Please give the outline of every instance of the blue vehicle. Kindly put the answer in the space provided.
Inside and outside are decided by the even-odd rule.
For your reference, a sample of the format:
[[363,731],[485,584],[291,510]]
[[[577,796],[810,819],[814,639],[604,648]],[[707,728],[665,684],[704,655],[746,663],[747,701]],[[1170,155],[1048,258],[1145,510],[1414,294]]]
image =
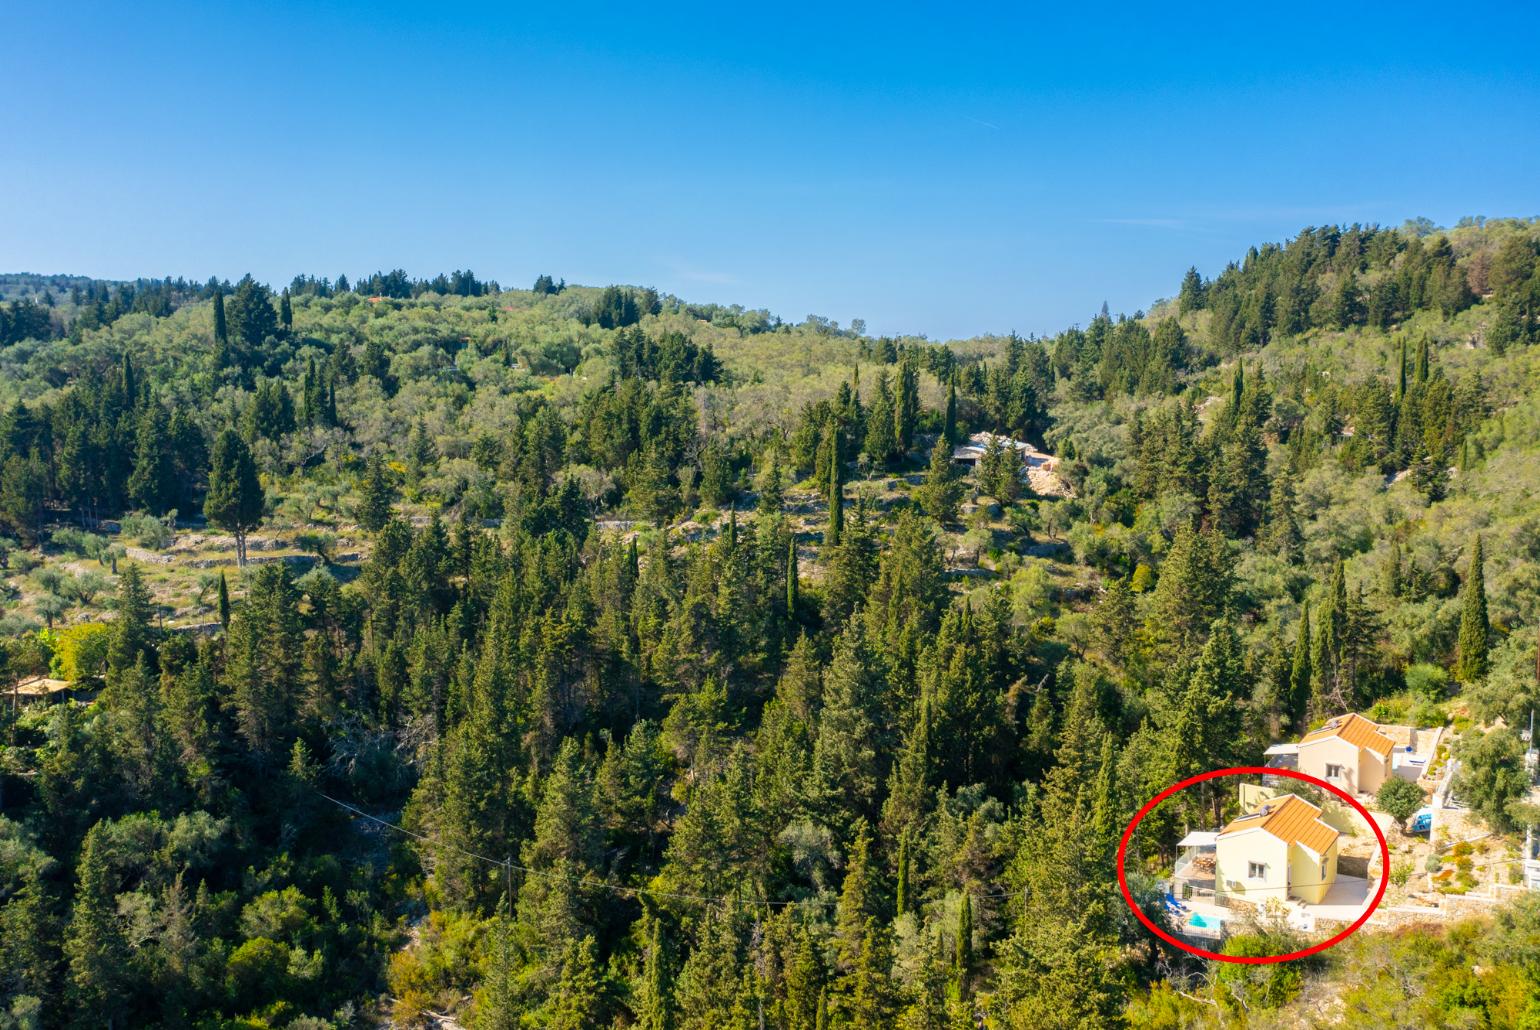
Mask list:
[[1425,807],[1412,815],[1407,824],[1407,832],[1412,833],[1427,833],[1431,832],[1433,817],[1432,809]]

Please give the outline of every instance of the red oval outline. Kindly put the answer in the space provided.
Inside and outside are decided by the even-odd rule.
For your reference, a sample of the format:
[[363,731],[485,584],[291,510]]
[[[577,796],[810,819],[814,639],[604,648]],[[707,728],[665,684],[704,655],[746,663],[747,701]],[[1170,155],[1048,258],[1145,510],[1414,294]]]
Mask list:
[[[1244,766],[1219,769],[1189,777],[1164,790],[1143,806],[1124,830],[1117,852],[1117,873],[1122,895],[1138,920],[1149,930],[1168,943],[1191,954],[1212,960],[1244,964],[1268,964],[1301,959],[1325,950],[1341,942],[1364,925],[1381,903],[1386,892],[1390,865],[1390,854],[1384,833],[1365,807],[1343,790],[1319,778],[1290,769]],[[1360,917],[1347,928],[1325,941],[1297,951],[1275,956],[1228,956],[1189,944],[1160,928],[1140,910],[1129,887],[1125,867],[1127,847],[1137,826],[1156,806],[1177,792],[1195,784],[1223,777],[1241,775],[1280,776],[1300,780],[1325,789],[1348,803],[1368,823],[1378,841],[1382,860],[1382,867],[1379,888],[1372,902]]]

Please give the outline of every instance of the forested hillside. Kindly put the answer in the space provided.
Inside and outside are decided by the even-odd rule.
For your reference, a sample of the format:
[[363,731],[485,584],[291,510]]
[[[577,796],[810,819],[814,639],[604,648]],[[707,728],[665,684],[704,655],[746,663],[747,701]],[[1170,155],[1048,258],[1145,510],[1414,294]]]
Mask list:
[[[1415,935],[1369,931],[1310,962],[1257,968],[1204,963],[1158,943],[1121,901],[1113,861],[1122,829],[1145,800],[1186,775],[1260,760],[1265,748],[1345,711],[1457,730],[1463,799],[1493,833],[1512,843],[1534,821],[1518,731],[1536,705],[1540,564],[1540,221],[1496,220],[1435,228],[1314,227],[1207,276],[1194,269],[1147,313],[1098,316],[1049,338],[881,339],[812,315],[800,323],[627,286],[503,288],[463,270],[418,281],[401,272],[289,282],[0,278],[0,518],[6,683],[0,794],[0,1026],[401,1026],[698,1028],[1284,1026],[1337,1013],[1351,1026],[1540,1026],[1540,895]],[[1169,843],[1209,814],[1192,806],[1151,819],[1129,862],[1141,897],[1171,860]],[[993,443],[974,471],[952,463],[953,445],[979,430],[1011,435],[1055,456],[1053,489],[1026,483],[1015,450]],[[16,686],[41,675],[68,685],[73,701],[27,703]]]

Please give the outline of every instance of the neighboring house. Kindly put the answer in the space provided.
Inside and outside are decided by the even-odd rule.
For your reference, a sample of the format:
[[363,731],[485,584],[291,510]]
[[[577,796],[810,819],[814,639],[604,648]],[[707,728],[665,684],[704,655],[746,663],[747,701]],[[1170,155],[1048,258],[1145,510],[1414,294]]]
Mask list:
[[1231,898],[1256,903],[1293,897],[1312,904],[1320,903],[1336,878],[1339,832],[1321,819],[1321,809],[1293,794],[1267,799],[1256,810],[1229,823],[1216,836],[1215,892]]
[[1392,754],[1396,745],[1373,722],[1355,713],[1331,718],[1321,727],[1304,735],[1297,747],[1297,767],[1299,771],[1326,781],[1350,793],[1374,794],[1392,774]]
[[38,703],[51,703],[68,697],[71,689],[70,683],[64,680],[39,676],[35,676],[16,683],[12,690],[13,700],[23,704]]
[[[971,435],[968,440],[955,447],[952,456],[953,463],[975,468],[996,436],[992,433],[979,432]],[[1004,446],[1017,452],[1025,469],[1039,468],[1052,469],[1055,463],[1053,456],[1039,450],[1029,443],[1002,436],[998,438]]]

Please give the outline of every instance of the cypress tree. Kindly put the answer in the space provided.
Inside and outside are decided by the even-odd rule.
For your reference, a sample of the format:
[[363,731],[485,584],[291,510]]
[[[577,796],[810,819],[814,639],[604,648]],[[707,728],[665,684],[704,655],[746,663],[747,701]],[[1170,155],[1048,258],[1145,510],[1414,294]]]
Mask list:
[[126,994],[125,969],[131,955],[117,916],[114,880],[109,861],[109,847],[102,839],[107,829],[98,823],[85,837],[78,865],[78,878],[72,917],[65,935],[63,950],[69,966],[68,994],[72,1007],[78,1013],[91,1013],[91,1021],[113,1026],[122,1013]]
[[379,532],[390,519],[394,491],[384,460],[378,453],[370,457],[363,482],[360,489],[361,496],[357,515],[360,526],[370,532]]
[[1388,598],[1393,598],[1401,596],[1404,588],[1403,575],[1404,571],[1401,547],[1399,541],[1393,538],[1391,542],[1385,570],[1384,590]]
[[120,367],[120,387],[125,405],[130,409],[135,406],[138,398],[138,391],[136,377],[130,353],[126,351],[122,355]]
[[1334,621],[1328,611],[1318,622],[1311,659],[1311,673],[1312,693],[1309,712],[1310,717],[1320,717],[1326,715],[1330,702],[1330,698],[1338,684],[1337,677],[1338,671],[1336,659],[1339,652],[1339,644]]
[[920,408],[918,384],[918,373],[912,358],[906,358],[900,366],[894,397],[894,452],[899,459],[904,458],[912,446]]
[[[21,867],[19,889],[15,889],[7,905],[6,914],[8,926],[25,928],[26,932],[9,935],[5,957],[11,996],[24,995],[40,998],[49,995],[55,982],[58,927],[50,891],[40,870],[34,865]],[[34,1025],[23,1020],[12,1024],[19,1026]]]
[[1302,606],[1296,638],[1289,681],[1288,716],[1296,725],[1302,722],[1308,702],[1312,677],[1310,616],[1308,602]]
[[303,626],[299,610],[299,595],[286,565],[279,563],[259,567],[247,582],[248,589],[239,620],[232,620],[226,648],[226,670],[220,684],[227,685],[236,727],[247,745],[263,760],[288,752],[300,700],[304,651]]
[[[883,805],[883,827],[891,836],[895,831],[901,839],[908,835],[912,827],[924,819],[931,794],[930,782],[932,717],[930,695],[922,694],[914,724],[905,738],[889,777],[888,796]],[[901,864],[907,862],[907,855],[902,855]],[[907,868],[900,871],[907,879]]]
[[968,990],[968,979],[973,957],[972,952],[973,919],[972,914],[971,895],[965,893],[959,908],[957,920],[953,971],[959,995],[966,997]]
[[234,430],[226,428],[216,442],[209,478],[210,483],[204,506],[204,512],[210,523],[232,533],[236,538],[237,564],[244,567],[246,560],[246,535],[260,524],[265,498],[254,460],[247,445]]
[[1472,683],[1481,680],[1487,673],[1490,629],[1484,583],[1484,555],[1482,542],[1478,533],[1473,540],[1469,568],[1465,583],[1458,643],[1456,678],[1462,683]]
[[839,434],[836,428],[830,450],[829,486],[829,524],[825,539],[826,545],[835,546],[839,544],[843,528],[843,494],[842,465],[840,458]]
[[310,355],[301,378],[300,401],[300,421],[308,425],[324,420],[325,395],[325,384],[319,372],[314,355]]
[[796,543],[794,539],[788,542],[786,573],[786,614],[788,619],[795,621],[797,617],[799,598],[799,573]]
[[280,299],[280,323],[285,331],[292,331],[293,323],[293,315],[289,288],[285,288],[282,292]]
[[[1123,825],[1118,805],[1116,748],[1113,733],[1105,733],[1102,738],[1100,761],[1092,792],[1092,817],[1090,826],[1095,847],[1091,859],[1112,864]],[[1205,658],[1209,657],[1217,648],[1205,647]],[[1225,637],[1218,642],[1227,642]],[[1235,657],[1237,653],[1232,651],[1231,656]],[[1231,666],[1239,665],[1237,660]]]
[[517,950],[513,922],[508,916],[507,904],[509,900],[505,894],[494,916],[487,952],[488,960],[482,984],[475,997],[476,1025],[487,1030],[515,1030],[519,1026],[520,988],[519,982],[520,964],[515,954]]
[[854,827],[854,838],[850,846],[849,859],[835,914],[834,943],[839,962],[847,967],[853,964],[861,950],[867,922],[878,915],[879,901],[879,884],[871,853],[871,839],[865,819],[856,819]]
[[896,915],[901,916],[909,910],[911,902],[910,895],[910,834],[907,829],[900,835],[896,877]]
[[1024,736],[1025,756],[1029,768],[1039,775],[1051,764],[1056,739],[1055,728],[1055,711],[1050,690],[1045,685],[1038,688],[1027,718],[1027,724]]
[[231,610],[230,598],[225,573],[221,570],[218,582],[218,613],[220,622],[223,628],[228,630],[229,626]]
[[1265,546],[1271,551],[1288,561],[1296,563],[1302,558],[1304,540],[1295,509],[1295,494],[1290,473],[1286,469],[1276,478],[1269,495],[1267,509],[1267,522],[1262,535]]
[[867,412],[866,424],[864,428],[864,450],[872,462],[881,466],[888,466],[897,456],[894,415],[896,402],[890,379],[885,372],[880,372],[877,378],[876,390]]
[[1341,640],[1347,628],[1348,610],[1348,601],[1345,576],[1345,562],[1339,558],[1335,563],[1329,589],[1331,602],[1329,614],[1337,640]]
[[137,564],[127,563],[120,577],[115,618],[111,626],[107,660],[108,669],[116,676],[121,676],[142,659],[155,660],[151,642],[152,632],[153,601]]
[[170,441],[164,424],[165,414],[159,404],[147,404],[136,425],[134,464],[127,485],[131,498],[151,514],[162,515],[174,505],[179,486],[175,458],[170,449]]
[[638,1026],[645,1030],[669,1030],[671,1022],[667,960],[661,930],[661,919],[654,913],[651,917],[651,931],[648,948],[645,954]]
[[887,762],[879,720],[886,703],[887,685],[877,657],[867,638],[864,619],[852,619],[834,644],[834,652],[825,676],[823,706],[813,745],[812,780],[831,806],[842,805],[846,811],[863,815],[871,813],[879,793],[881,775]]
[[950,445],[955,445],[958,439],[957,428],[957,410],[956,377],[955,373],[949,378],[947,399],[943,429],[943,439]]
[[938,438],[932,450],[924,483],[917,492],[917,498],[925,512],[942,525],[955,522],[958,516],[958,509],[962,498],[963,486],[951,458],[952,449],[944,435]]
[[769,464],[762,474],[757,505],[758,511],[763,514],[777,514],[782,511],[784,503],[783,476],[779,451],[777,450],[772,453]]
[[47,492],[48,478],[47,467],[35,448],[27,459],[14,454],[4,462],[0,475],[0,525],[7,526],[29,547],[38,540]]
[[216,289],[213,298],[213,318],[214,340],[216,345],[221,351],[228,346],[228,329],[223,294],[221,289]]
[[591,878],[601,852],[600,829],[593,801],[593,785],[579,755],[575,736],[564,738],[542,788],[532,836],[523,843],[520,862],[544,875],[532,876],[520,888],[516,908],[516,924],[531,951],[549,966],[564,948],[578,942],[592,930],[588,911],[593,902],[584,896],[580,883]]
[[1205,302],[1205,285],[1201,275],[1195,267],[1189,267],[1184,276],[1179,293],[1178,304],[1179,312],[1183,314],[1203,307]]
[[845,401],[839,413],[840,423],[850,435],[850,453],[857,454],[861,452],[865,444],[864,431],[867,419],[867,414],[861,402],[859,376],[859,365],[852,369],[852,376],[845,394]]

